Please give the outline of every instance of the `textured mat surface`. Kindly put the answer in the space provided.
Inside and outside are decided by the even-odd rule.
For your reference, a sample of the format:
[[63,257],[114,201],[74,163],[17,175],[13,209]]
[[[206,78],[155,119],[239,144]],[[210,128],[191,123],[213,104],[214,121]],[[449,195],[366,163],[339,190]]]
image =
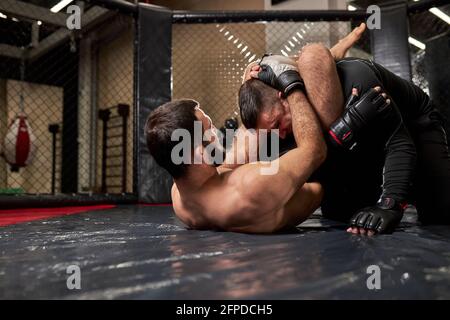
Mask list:
[[[0,227],[0,298],[107,299],[241,299],[375,299],[450,299],[450,228],[446,226],[421,227],[416,225],[414,213],[407,213],[399,231],[391,235],[384,235],[371,238],[346,234],[344,225],[322,219],[317,214],[292,231],[273,235],[251,235],[221,232],[188,230],[175,218],[171,207],[150,207],[125,206],[112,209],[88,212]],[[67,268],[71,265],[79,265],[81,273],[81,290],[67,289]],[[381,290],[367,289],[367,269],[371,264],[380,267]]]

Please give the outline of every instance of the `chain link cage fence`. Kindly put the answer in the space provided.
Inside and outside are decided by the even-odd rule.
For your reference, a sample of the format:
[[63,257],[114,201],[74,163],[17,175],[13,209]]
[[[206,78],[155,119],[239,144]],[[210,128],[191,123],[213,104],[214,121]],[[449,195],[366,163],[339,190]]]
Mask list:
[[[262,57],[263,53],[270,53],[288,56],[296,55],[303,46],[309,43],[320,42],[330,48],[363,21],[318,21],[282,22],[270,21],[250,23],[235,23],[187,24],[182,21],[173,25],[172,32],[173,98],[195,98],[210,116],[217,127],[222,129],[234,124],[240,125],[237,93],[241,84],[243,72],[248,64]],[[363,58],[371,58],[370,43],[370,38],[367,33],[351,51],[350,55]]]
[[131,193],[133,189],[133,129],[134,81],[134,17],[89,4],[76,3],[82,14],[79,28],[69,30],[66,24],[67,12],[51,13],[49,8],[59,1],[31,1],[27,2],[2,0],[0,23],[0,135],[2,147],[0,161],[0,195],[13,194],[116,194]]
[[[26,2],[14,0],[2,0],[0,4],[0,156],[0,197],[7,194],[69,195],[76,194],[113,194],[136,193],[134,185],[135,125],[134,117],[135,73],[135,58],[134,45],[136,16],[96,5],[92,2],[77,2],[83,12],[80,29],[67,30],[65,13],[49,14],[49,10],[56,1],[32,0]],[[240,125],[237,95],[244,67],[267,52],[293,56],[307,43],[320,42],[330,47],[365,19],[336,20],[329,16],[322,19],[306,19],[300,22],[282,22],[275,19],[257,22],[186,23],[179,19],[172,25],[172,98],[191,97],[199,101],[219,128]],[[411,46],[412,80],[432,97],[441,110],[448,110],[450,89],[447,80],[439,82],[436,78],[449,79],[448,55],[435,49],[448,44],[448,24],[438,24],[427,10],[409,15],[411,34],[423,34],[424,39],[428,39],[427,34],[447,34],[427,42],[425,51]],[[371,59],[370,37],[368,31],[348,55]],[[442,63],[435,64],[438,58]]]

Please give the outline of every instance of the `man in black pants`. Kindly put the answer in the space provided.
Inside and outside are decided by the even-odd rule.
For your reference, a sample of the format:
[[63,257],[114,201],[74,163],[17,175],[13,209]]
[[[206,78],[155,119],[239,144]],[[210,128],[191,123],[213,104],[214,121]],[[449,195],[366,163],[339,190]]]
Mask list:
[[[362,96],[358,102],[351,101],[347,106],[343,116],[331,125],[329,136],[330,146],[328,160],[313,177],[322,183],[325,193],[322,203],[323,216],[339,220],[350,220],[353,233],[389,232],[397,225],[402,216],[404,205],[408,202],[416,205],[420,220],[425,223],[450,223],[450,199],[444,195],[450,188],[450,159],[441,117],[434,108],[428,96],[415,86],[391,73],[380,65],[361,59],[345,59],[336,63],[337,71],[341,82],[344,95],[356,101],[355,88]],[[248,128],[276,129],[280,123],[275,119],[270,126],[260,119],[269,118],[258,116],[272,111],[261,103],[263,96],[273,94],[264,89],[258,80],[250,80],[243,84],[240,91],[240,101],[241,115],[244,125]],[[258,78],[282,91],[291,86],[302,86],[300,77],[290,68],[285,68],[273,59],[266,64],[262,60]],[[371,103],[364,93],[376,86],[380,86],[392,97],[392,106],[378,116],[358,123],[358,108],[364,108],[364,103]],[[289,149],[289,137],[282,142],[282,148]],[[415,176],[416,153],[414,143],[417,149],[417,170]],[[412,183],[414,190],[409,190]],[[379,197],[378,204],[374,204]]]
[[417,150],[417,167],[411,195],[412,202],[417,208],[420,220],[424,223],[450,223],[450,198],[448,194],[450,190],[450,159],[447,140],[442,116],[433,105],[429,97],[418,87],[392,73],[377,63],[363,60],[356,60],[360,63],[366,63],[373,71],[393,100],[396,101],[406,126],[411,134]]

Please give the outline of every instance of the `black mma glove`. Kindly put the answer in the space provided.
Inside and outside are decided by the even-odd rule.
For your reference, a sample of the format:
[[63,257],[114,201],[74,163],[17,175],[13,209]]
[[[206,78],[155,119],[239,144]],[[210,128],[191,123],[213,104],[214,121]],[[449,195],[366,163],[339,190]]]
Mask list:
[[356,143],[358,135],[362,129],[379,116],[387,109],[389,105],[383,96],[381,91],[377,91],[372,88],[363,95],[359,100],[355,101],[357,96],[352,95],[344,111],[343,115],[332,124],[329,131],[330,140],[333,145],[347,149],[351,149]]
[[295,61],[290,58],[280,55],[269,55],[265,54],[262,58],[259,64],[261,68],[258,74],[258,79],[270,86],[282,92],[286,98],[293,90],[299,89],[304,91],[304,84],[299,74]]
[[355,227],[362,228],[380,233],[392,233],[399,224],[403,216],[404,209],[405,205],[392,198],[382,197],[374,207],[368,207],[363,209],[352,217],[350,221],[351,227]]

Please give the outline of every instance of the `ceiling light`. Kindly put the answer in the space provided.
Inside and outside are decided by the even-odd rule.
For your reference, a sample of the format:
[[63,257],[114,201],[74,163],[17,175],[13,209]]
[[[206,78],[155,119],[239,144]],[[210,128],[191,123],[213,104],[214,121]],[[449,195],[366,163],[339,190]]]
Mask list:
[[424,50],[426,47],[427,46],[423,43],[414,38],[410,37],[408,37],[408,41],[410,44],[415,46],[419,48],[420,49]]
[[439,9],[435,7],[429,9],[429,11],[444,21],[448,24],[450,24],[450,17],[442,11]]
[[56,13],[58,12],[73,1],[74,0],[61,0],[60,2],[53,6],[50,10],[51,12]]

